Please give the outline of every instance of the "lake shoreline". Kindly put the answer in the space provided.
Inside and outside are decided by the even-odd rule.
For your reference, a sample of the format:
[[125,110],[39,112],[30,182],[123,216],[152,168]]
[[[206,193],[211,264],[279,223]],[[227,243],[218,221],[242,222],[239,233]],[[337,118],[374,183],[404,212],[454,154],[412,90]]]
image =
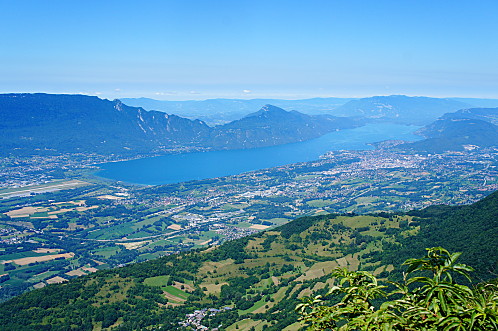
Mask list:
[[135,185],[161,185],[228,176],[274,167],[317,160],[328,151],[351,150],[370,150],[375,148],[375,143],[382,141],[395,139],[396,140],[414,141],[423,139],[413,133],[421,127],[387,123],[375,123],[356,128],[335,131],[314,139],[286,144],[250,149],[220,150],[161,155],[124,161],[102,163],[97,166],[102,170],[96,172],[94,176],[107,180],[119,181]]

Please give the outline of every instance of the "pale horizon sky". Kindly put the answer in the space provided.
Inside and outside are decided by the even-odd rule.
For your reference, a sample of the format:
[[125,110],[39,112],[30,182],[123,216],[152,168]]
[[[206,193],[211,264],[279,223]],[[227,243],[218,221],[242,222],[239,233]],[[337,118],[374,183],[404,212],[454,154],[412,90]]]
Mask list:
[[0,0],[0,25],[3,35],[0,51],[0,93],[25,92],[63,93],[97,95],[104,98],[146,97],[163,100],[182,100],[220,98],[270,98],[297,99],[317,97],[361,97],[398,94],[414,96],[498,98],[498,1],[422,0],[384,1],[287,0],[247,1],[188,1],[126,1]]

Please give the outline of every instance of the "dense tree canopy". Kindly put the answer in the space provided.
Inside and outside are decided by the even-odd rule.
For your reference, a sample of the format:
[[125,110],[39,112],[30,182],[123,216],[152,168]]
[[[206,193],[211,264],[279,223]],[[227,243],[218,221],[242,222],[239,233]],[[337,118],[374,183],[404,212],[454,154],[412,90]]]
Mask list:
[[459,275],[470,280],[469,274],[474,268],[455,262],[461,253],[451,253],[442,247],[427,248],[427,255],[419,259],[409,259],[403,264],[407,266],[404,282],[399,283],[391,282],[391,287],[382,284],[370,273],[363,271],[349,271],[344,268],[335,270],[333,276],[340,281],[338,285],[332,287],[326,296],[307,297],[296,308],[302,320],[308,323],[310,330],[460,330],[498,330],[498,285],[490,283],[471,287],[457,283],[454,276]]

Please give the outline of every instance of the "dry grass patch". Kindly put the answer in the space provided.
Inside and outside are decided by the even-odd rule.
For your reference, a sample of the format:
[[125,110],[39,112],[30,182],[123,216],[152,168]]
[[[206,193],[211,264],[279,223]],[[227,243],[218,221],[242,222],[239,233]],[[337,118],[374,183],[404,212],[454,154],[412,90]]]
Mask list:
[[349,267],[347,268],[350,270],[358,270],[358,269],[360,262],[357,257],[355,257],[351,255],[347,255],[345,258],[347,262]]
[[86,211],[92,209],[99,208],[99,206],[91,206],[87,207],[76,207],[75,210],[79,212]]
[[103,195],[101,196],[97,196],[97,199],[106,200],[121,200],[125,198],[121,197],[120,197],[112,195]]
[[289,297],[295,293],[296,292],[300,290],[302,286],[302,284],[297,284],[290,292],[288,295]]
[[190,285],[185,283],[181,283],[176,281],[175,282],[172,286],[180,290],[188,292],[192,292],[196,290]]
[[266,329],[268,325],[269,324],[265,321],[257,320],[243,319],[245,320],[238,321],[235,323],[231,325],[226,328],[227,331],[247,331],[251,329],[253,326],[256,331],[261,331]]
[[298,281],[302,281],[315,279],[331,273],[336,267],[337,269],[338,263],[335,261],[325,261],[327,262],[322,262],[316,263],[309,269],[306,272],[296,279]]
[[259,224],[254,224],[249,227],[251,229],[264,230],[270,227],[270,226]]
[[299,322],[296,322],[284,328],[282,331],[297,331],[302,329],[303,328],[303,324]]
[[168,302],[168,306],[169,304],[176,305],[174,304],[178,305],[186,301],[187,300],[173,295],[165,291],[163,291],[164,296],[169,300],[167,301],[174,301],[172,302]]
[[217,294],[221,293],[221,287],[224,285],[228,285],[228,283],[226,282],[221,282],[223,283],[216,284],[210,283],[206,283],[200,284],[201,289],[202,288],[206,288],[207,289],[203,292],[206,294]]
[[310,296],[314,293],[313,292],[310,288],[306,288],[304,289],[298,294],[298,298],[302,298],[306,296]]
[[314,287],[312,289],[313,292],[317,291],[326,287],[326,283],[321,282],[317,282],[319,283],[316,283]]
[[219,274],[220,269],[230,265],[233,265],[233,261],[232,259],[228,259],[220,262],[213,262],[209,261],[205,262],[201,268],[199,269],[200,273],[205,274],[207,274],[207,272],[213,272],[215,269]]
[[62,283],[68,281],[68,280],[61,277],[60,276],[56,276],[56,277],[51,278],[47,280],[46,281],[47,284],[51,284]]
[[32,219],[56,219],[58,218],[57,215],[47,215],[49,216],[45,216],[29,217]]
[[44,254],[49,253],[54,253],[62,251],[62,249],[56,249],[42,248],[38,248],[35,250],[33,250],[33,252],[38,253]]
[[183,228],[178,224],[172,224],[167,227],[169,229],[176,230],[180,230]]
[[53,211],[49,211],[48,214],[50,215],[54,215],[67,212],[72,211],[75,209],[73,208],[64,208],[62,209],[61,209]]
[[91,267],[83,267],[80,269],[93,273],[97,271],[98,271],[98,269]]
[[49,210],[47,207],[35,207],[27,206],[29,207],[24,207],[20,209],[11,210],[11,211],[4,213],[5,214],[10,217],[30,217],[28,216],[39,212],[45,212]]
[[31,263],[40,262],[44,262],[52,260],[59,258],[65,258],[65,259],[74,257],[74,253],[66,253],[62,254],[48,255],[33,257],[29,257],[12,260],[2,262],[3,264],[8,263],[14,262],[18,265],[27,265]]
[[342,257],[336,260],[338,265],[338,266],[343,268],[347,266],[347,261],[345,257]]
[[46,286],[46,284],[42,282],[38,283],[32,286],[35,288],[36,289],[42,288]]
[[[270,302],[267,302],[262,306],[252,312],[254,314],[259,313],[263,313],[277,304],[284,296],[287,289],[287,287],[283,287],[285,288],[280,288],[272,297],[274,298],[274,302],[268,301]],[[268,306],[268,308],[265,307]]]
[[262,249],[262,248],[261,244],[264,242],[264,238],[261,238],[257,237],[259,238],[254,238],[249,241],[247,245],[248,250],[250,251],[254,249]]
[[129,250],[136,249],[137,249],[145,245],[150,243],[150,241],[142,241],[138,242],[130,242],[120,243],[116,243],[117,245],[121,245],[125,247],[125,248]]
[[80,269],[75,269],[77,270],[72,270],[66,273],[65,274],[69,276],[81,276],[86,275],[86,273]]

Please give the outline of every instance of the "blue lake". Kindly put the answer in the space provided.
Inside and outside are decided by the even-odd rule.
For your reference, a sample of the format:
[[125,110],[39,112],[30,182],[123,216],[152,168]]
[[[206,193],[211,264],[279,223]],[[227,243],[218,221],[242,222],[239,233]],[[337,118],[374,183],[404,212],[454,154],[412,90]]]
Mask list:
[[364,150],[374,148],[366,144],[391,139],[398,139],[410,141],[422,139],[412,133],[421,127],[392,124],[370,124],[362,127],[334,132],[312,140],[289,144],[262,148],[239,150],[231,150],[175,154],[127,161],[106,163],[99,165],[102,170],[96,174],[100,177],[137,184],[156,185],[174,183],[239,174],[244,172],[295,163],[316,160],[322,155],[329,151],[340,150]]

